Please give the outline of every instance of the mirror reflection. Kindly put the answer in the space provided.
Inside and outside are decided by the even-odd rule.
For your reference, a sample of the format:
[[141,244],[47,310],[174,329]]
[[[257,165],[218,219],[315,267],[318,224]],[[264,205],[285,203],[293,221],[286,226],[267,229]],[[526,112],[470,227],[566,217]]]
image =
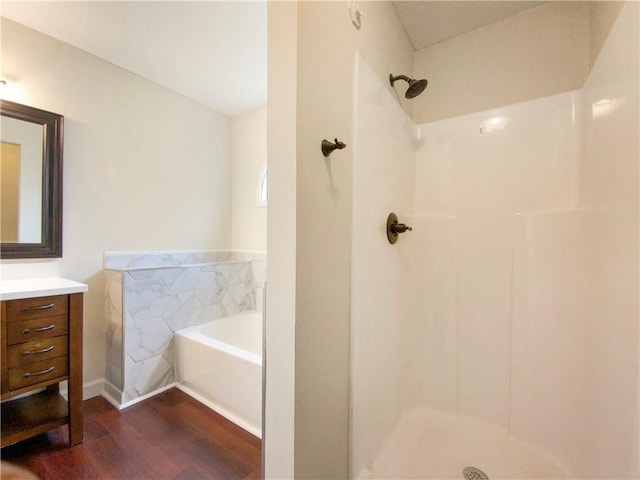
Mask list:
[[43,139],[44,127],[38,124],[3,116],[0,125],[1,138],[0,167],[1,208],[0,213],[0,242],[5,243],[40,243],[42,239],[42,215]]

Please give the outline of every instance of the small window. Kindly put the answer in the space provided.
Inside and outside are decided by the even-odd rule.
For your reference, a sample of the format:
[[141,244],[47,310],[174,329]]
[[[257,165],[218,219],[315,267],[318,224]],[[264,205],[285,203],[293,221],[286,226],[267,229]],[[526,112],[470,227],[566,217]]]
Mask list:
[[262,168],[258,183],[257,196],[256,206],[267,206],[268,192],[268,173],[266,161]]

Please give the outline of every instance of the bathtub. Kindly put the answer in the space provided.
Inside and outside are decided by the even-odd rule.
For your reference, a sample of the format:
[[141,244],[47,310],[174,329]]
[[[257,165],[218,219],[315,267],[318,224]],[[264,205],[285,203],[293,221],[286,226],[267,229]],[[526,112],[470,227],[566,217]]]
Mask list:
[[179,388],[254,435],[261,437],[262,407],[262,316],[260,312],[251,311],[238,314],[176,331],[174,337],[176,375]]

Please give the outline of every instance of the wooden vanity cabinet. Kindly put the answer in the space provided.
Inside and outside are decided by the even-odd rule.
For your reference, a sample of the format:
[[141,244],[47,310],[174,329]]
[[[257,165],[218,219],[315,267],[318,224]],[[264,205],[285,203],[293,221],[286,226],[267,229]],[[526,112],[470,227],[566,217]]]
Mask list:
[[[2,447],[61,426],[68,424],[70,446],[83,442],[82,378],[83,293],[66,294],[1,301],[0,349],[1,396],[2,402],[0,406],[1,426],[0,434]],[[68,379],[68,402],[59,392],[59,383]]]

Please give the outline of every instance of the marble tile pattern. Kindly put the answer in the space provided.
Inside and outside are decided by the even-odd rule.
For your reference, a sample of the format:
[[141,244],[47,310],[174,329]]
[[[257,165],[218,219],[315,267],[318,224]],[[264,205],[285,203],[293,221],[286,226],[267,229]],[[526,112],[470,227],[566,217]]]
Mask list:
[[116,400],[122,405],[174,383],[175,379],[172,337],[176,330],[233,315],[246,310],[262,309],[262,295],[266,274],[266,257],[263,253],[222,251],[198,251],[194,252],[109,252],[105,253],[105,268],[106,290],[105,307],[108,319],[107,336],[107,357],[105,378],[118,393]]
[[122,377],[123,361],[123,318],[122,273],[105,270],[105,313],[107,321],[106,342],[106,355],[105,378],[112,388],[121,390],[123,387]]
[[227,261],[239,259],[242,254],[238,252],[223,250],[205,250],[201,251],[170,251],[128,252],[105,252],[104,257],[104,269],[129,269],[149,267],[176,266],[181,265],[195,265]]

